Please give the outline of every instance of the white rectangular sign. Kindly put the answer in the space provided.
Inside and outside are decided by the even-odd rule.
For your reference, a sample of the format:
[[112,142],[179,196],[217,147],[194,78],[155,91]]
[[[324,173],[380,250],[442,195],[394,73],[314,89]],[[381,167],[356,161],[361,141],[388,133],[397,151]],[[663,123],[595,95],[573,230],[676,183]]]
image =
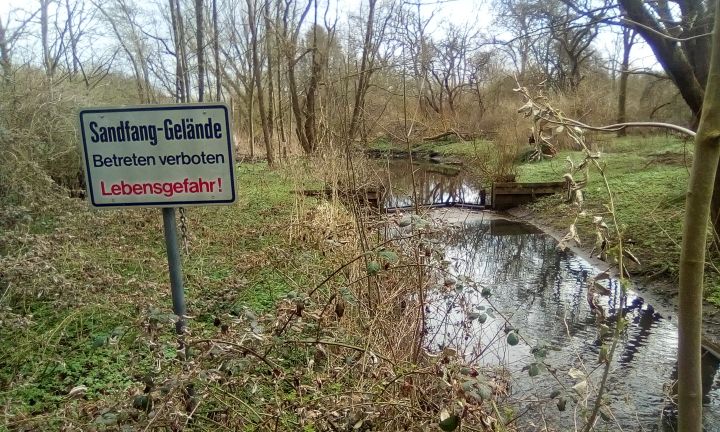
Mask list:
[[236,201],[233,146],[227,105],[218,103],[206,104],[158,105],[106,108],[85,108],[79,112],[83,157],[89,198],[92,205],[98,207],[137,206],[164,207],[221,204],[230,204]]

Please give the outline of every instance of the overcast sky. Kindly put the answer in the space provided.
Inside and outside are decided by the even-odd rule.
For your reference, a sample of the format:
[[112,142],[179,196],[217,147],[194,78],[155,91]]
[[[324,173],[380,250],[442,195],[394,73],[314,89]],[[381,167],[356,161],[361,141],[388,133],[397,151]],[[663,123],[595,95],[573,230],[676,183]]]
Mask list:
[[[494,16],[488,0],[424,0],[424,4],[421,8],[421,13],[425,16],[434,13],[429,30],[433,32],[441,31],[444,22],[448,21],[456,24],[475,23],[480,27],[481,31],[492,36],[490,29]],[[39,0],[0,0],[0,18],[3,23],[7,23],[7,18],[10,11],[14,9],[29,11],[37,10]],[[643,42],[633,48],[633,68],[649,67],[658,68],[653,53]],[[333,9],[336,5],[342,14],[359,11],[361,7],[367,7],[367,0],[329,0]],[[615,37],[607,30],[600,35],[595,44],[596,48],[602,56],[607,58],[614,49]],[[495,35],[501,39],[503,35]]]

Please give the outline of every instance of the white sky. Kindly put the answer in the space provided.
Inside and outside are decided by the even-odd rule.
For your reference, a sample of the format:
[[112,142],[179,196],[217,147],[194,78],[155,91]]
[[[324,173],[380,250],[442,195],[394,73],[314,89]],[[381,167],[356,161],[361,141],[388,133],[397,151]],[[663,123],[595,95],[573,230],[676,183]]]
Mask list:
[[[429,28],[431,32],[440,29],[444,20],[456,23],[476,22],[481,30],[488,34],[494,17],[491,9],[487,0],[422,0],[411,0],[415,1],[422,1],[427,4],[421,7],[421,13],[426,16],[434,10],[435,14]],[[639,42],[633,47],[632,68],[641,68],[646,67],[659,68],[652,52],[642,39],[638,38]],[[39,0],[0,0],[0,19],[3,23],[7,23],[7,17],[11,10],[18,9],[29,11],[37,10]],[[596,47],[602,56],[607,58],[609,52],[614,51],[614,36],[608,32],[603,32],[599,37]],[[367,7],[367,0],[327,0],[338,5],[338,8],[347,11],[356,11],[363,7]]]

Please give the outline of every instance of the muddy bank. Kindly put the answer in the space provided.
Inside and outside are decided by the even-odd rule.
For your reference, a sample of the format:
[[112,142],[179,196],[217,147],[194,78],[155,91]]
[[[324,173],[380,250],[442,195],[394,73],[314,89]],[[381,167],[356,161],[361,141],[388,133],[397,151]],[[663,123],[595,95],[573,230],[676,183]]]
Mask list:
[[[634,289],[672,313],[676,317],[678,308],[678,282],[668,278],[658,277],[649,278],[643,275],[633,275]],[[720,308],[705,301],[703,305],[703,346],[715,356],[720,358]],[[558,240],[564,237],[566,233],[554,228],[535,212],[525,206],[511,209],[503,213],[513,219],[534,225]],[[600,270],[609,267],[607,263],[590,254],[591,248],[574,244],[568,248]]]

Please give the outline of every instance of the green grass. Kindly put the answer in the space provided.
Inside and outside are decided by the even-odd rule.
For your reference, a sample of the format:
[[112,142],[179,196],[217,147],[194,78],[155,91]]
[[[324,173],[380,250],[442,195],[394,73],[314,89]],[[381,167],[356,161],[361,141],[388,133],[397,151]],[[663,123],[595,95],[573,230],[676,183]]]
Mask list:
[[[156,373],[160,364],[162,377],[179,373],[172,314],[160,209],[89,211],[84,203],[63,200],[56,209],[36,218],[27,226],[2,239],[3,261],[7,291],[0,290],[0,405],[11,408],[3,416],[11,422],[35,415],[52,419],[86,415],[67,401],[67,393],[74,387],[87,386],[86,400],[127,404],[127,394],[142,388],[141,377]],[[190,326],[194,335],[214,335],[218,330],[212,325],[216,317],[227,317],[246,307],[258,313],[271,311],[277,300],[291,290],[311,285],[310,275],[321,273],[328,264],[320,253],[308,248],[302,251],[288,242],[288,231],[299,208],[294,184],[283,170],[269,170],[265,164],[248,164],[238,167],[239,202],[233,206],[187,208],[189,253],[183,252],[183,268]],[[52,422],[45,425],[48,430],[61,427]]]
[[395,150],[400,149],[400,145],[393,143],[384,138],[379,138],[369,144],[369,149],[383,152]]
[[[632,251],[641,261],[641,266],[635,269],[645,275],[664,274],[676,279],[678,271],[684,203],[692,157],[692,143],[669,137],[653,137],[649,138],[630,137],[611,141],[598,146],[601,153],[600,164],[604,167],[616,206],[618,223],[625,239],[635,242],[630,247]],[[568,171],[568,156],[577,164],[584,158],[581,152],[561,151],[556,158],[535,163],[525,163],[518,167],[518,180],[526,182],[557,181]],[[565,230],[572,222],[574,211],[559,197],[549,197],[533,205],[538,215],[547,223],[558,229]],[[602,216],[610,224],[610,215],[605,205],[608,201],[606,189],[598,172],[592,168],[585,192],[586,206],[590,214]],[[710,267],[706,284],[706,299],[720,305],[720,278]],[[581,238],[587,246],[594,244],[594,231],[591,217],[579,218],[578,227]]]
[[[465,142],[449,140],[443,140],[441,141],[425,141],[411,145],[414,152],[420,155],[438,154],[445,157],[456,157],[460,158],[477,156],[486,153],[491,143],[484,140],[480,140],[469,142]],[[403,143],[394,143],[381,138],[369,144],[369,150],[379,152],[407,152],[407,145]]]
[[470,156],[470,157],[485,153],[490,144],[489,141],[479,140],[470,142],[450,141],[424,142],[414,147],[417,151],[424,152],[436,152],[444,156],[455,156],[459,157]]

